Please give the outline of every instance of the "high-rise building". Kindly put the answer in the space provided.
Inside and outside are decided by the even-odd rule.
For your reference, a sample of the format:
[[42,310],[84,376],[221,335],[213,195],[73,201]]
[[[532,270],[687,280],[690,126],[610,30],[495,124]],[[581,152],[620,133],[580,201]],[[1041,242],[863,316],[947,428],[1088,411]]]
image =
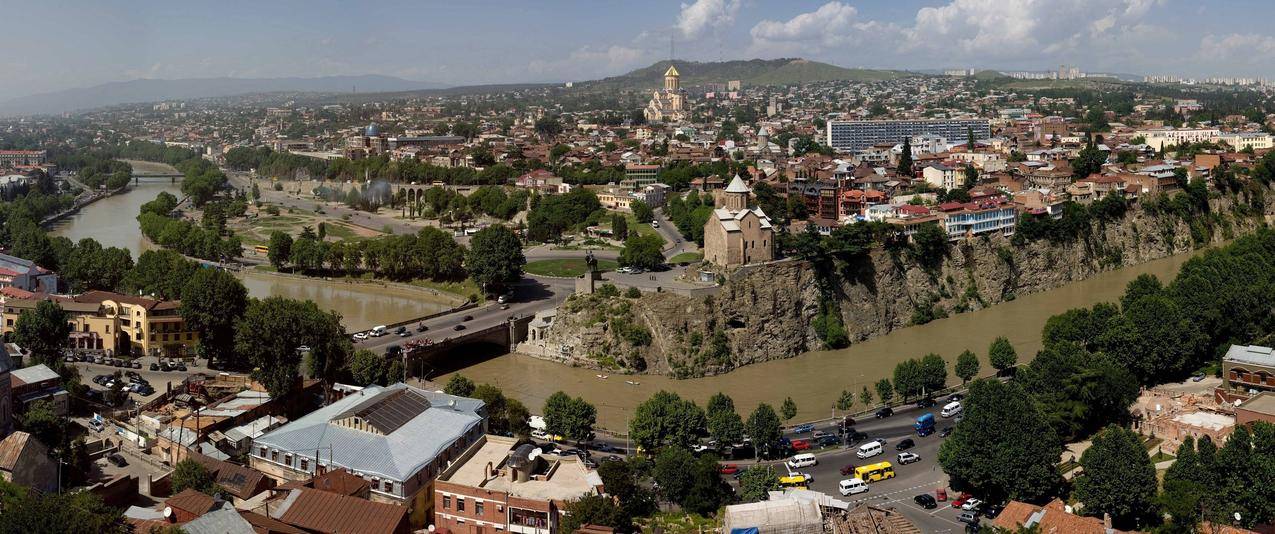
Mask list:
[[826,144],[837,150],[844,151],[853,151],[862,150],[879,143],[900,143],[903,139],[924,134],[928,134],[956,140],[965,140],[972,130],[975,140],[990,138],[991,134],[989,121],[985,119],[926,119],[922,120],[833,120],[827,122],[826,137]]

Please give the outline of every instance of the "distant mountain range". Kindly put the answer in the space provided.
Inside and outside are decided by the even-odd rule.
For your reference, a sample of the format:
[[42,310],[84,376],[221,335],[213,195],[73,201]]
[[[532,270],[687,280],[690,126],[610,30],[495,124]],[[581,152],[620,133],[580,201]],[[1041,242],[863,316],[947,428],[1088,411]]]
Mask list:
[[51,114],[123,104],[219,97],[253,93],[288,92],[351,93],[356,89],[360,93],[375,93],[438,89],[448,86],[439,83],[412,81],[383,75],[362,75],[358,76],[334,76],[307,78],[296,77],[282,78],[239,78],[141,79],[103,84],[91,87],[70,89],[16,98],[0,102],[0,115],[22,115]]
[[662,87],[664,74],[670,64],[674,65],[680,73],[682,86],[693,86],[709,83],[725,83],[731,80],[740,80],[746,85],[786,85],[822,81],[848,80],[853,81],[871,81],[895,79],[916,74],[897,70],[851,69],[799,58],[783,58],[770,60],[755,59],[718,62],[696,62],[679,60],[663,61],[622,75],[576,84],[585,87],[624,89],[642,89]]

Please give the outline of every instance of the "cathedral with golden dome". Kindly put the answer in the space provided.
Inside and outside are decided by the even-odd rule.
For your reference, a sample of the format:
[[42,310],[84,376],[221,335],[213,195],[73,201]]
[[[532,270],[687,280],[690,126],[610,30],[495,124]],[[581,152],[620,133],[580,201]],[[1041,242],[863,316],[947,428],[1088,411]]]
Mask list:
[[680,73],[671,64],[664,76],[664,85],[663,90],[658,90],[653,93],[652,98],[643,113],[648,122],[675,123],[684,121],[687,117],[686,94],[680,87]]

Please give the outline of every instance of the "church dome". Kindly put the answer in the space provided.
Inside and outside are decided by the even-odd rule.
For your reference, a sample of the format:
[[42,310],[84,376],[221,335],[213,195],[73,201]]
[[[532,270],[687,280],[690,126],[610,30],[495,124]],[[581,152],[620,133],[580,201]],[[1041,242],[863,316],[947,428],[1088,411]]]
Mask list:
[[366,127],[365,134],[368,137],[378,137],[380,134],[380,130],[379,126],[376,122],[372,122]]

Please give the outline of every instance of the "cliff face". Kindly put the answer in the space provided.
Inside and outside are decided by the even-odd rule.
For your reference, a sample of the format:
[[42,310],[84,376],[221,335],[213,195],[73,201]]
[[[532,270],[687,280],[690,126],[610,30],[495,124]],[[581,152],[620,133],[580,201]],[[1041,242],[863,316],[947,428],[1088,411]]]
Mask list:
[[[914,323],[994,305],[1023,295],[1055,288],[1097,273],[1189,251],[1201,244],[1221,242],[1253,230],[1275,212],[1267,206],[1266,217],[1234,216],[1231,198],[1213,199],[1208,225],[1194,227],[1176,216],[1132,208],[1120,221],[1093,224],[1090,235],[1067,242],[1035,241],[1017,244],[1009,237],[982,237],[954,244],[938,269],[927,269],[918,264],[907,250],[885,250],[879,247],[850,265],[840,265],[831,290],[850,342],[862,341]],[[550,340],[569,347],[558,359],[573,365],[591,366],[618,371],[658,373],[683,377],[718,374],[746,364],[789,357],[824,347],[815,325],[822,306],[815,270],[808,263],[793,260],[754,267],[731,278],[715,296],[695,298],[667,293],[650,294],[634,299],[598,296],[574,297],[564,304],[550,333]]]

